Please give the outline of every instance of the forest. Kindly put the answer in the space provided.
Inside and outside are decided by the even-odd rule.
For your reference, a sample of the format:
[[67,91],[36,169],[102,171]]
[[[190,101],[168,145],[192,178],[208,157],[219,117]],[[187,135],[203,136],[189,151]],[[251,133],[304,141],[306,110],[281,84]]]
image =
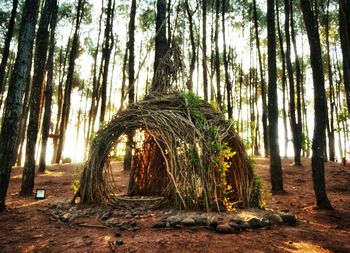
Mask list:
[[[346,237],[350,236],[350,24],[350,0],[128,0],[0,0],[0,225],[8,228],[0,232],[0,252],[42,252],[72,251],[77,252],[341,252],[350,252]],[[235,234],[246,231],[254,232],[231,237],[221,237],[221,234]],[[157,230],[170,227],[178,230],[167,230],[160,236]],[[38,190],[44,190],[44,200],[38,200]],[[35,219],[37,227],[29,220]],[[255,240],[252,244],[244,240]]]

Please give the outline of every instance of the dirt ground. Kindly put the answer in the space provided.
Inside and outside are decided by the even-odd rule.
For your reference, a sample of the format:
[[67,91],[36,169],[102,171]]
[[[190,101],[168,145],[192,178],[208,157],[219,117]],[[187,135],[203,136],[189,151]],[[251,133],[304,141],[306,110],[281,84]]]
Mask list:
[[[60,165],[50,166],[47,173],[36,176],[36,188],[46,189],[48,197],[44,200],[36,200],[32,198],[23,198],[18,195],[21,183],[21,168],[15,168],[12,174],[7,202],[10,211],[0,213],[0,252],[172,252],[350,252],[350,167],[330,162],[326,164],[326,174],[328,195],[333,206],[333,211],[318,210],[313,207],[314,199],[311,175],[310,159],[303,159],[304,167],[293,167],[290,160],[284,158],[283,163],[284,186],[287,193],[280,195],[272,195],[268,193],[269,187],[269,174],[268,159],[256,157],[256,171],[265,181],[267,208],[288,212],[296,215],[298,222],[297,226],[275,225],[266,230],[245,231],[239,234],[221,234],[202,228],[156,229],[151,227],[159,218],[156,211],[155,216],[138,220],[141,229],[134,231],[123,231],[118,234],[119,230],[114,227],[85,227],[73,222],[62,223],[52,219],[47,213],[49,206],[56,202],[69,201],[72,197],[72,182],[79,177],[79,165]],[[125,188],[128,181],[128,173],[119,171],[116,179],[121,186]],[[90,224],[99,224],[99,216],[92,216],[84,220]],[[122,240],[122,245],[110,247],[110,243]],[[122,168],[120,162],[116,167]]]

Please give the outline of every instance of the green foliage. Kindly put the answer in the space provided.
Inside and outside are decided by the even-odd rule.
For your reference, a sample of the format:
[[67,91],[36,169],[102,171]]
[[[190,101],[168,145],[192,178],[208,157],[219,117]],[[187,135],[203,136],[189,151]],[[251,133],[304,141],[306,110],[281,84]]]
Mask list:
[[149,8],[144,11],[144,12],[140,14],[139,21],[139,25],[142,31],[144,32],[149,30],[154,26],[156,17],[156,12],[154,9],[150,8]]
[[201,98],[197,95],[195,93],[191,92],[185,93],[187,92],[181,92],[179,95],[180,98],[182,103],[182,106],[187,109],[198,109],[201,103]]

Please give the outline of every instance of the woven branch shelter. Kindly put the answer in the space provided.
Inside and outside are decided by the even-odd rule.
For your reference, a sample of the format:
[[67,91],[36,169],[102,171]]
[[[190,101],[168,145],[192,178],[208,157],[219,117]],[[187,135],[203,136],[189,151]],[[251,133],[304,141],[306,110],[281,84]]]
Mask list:
[[168,205],[177,208],[190,209],[223,210],[234,203],[239,202],[244,207],[258,207],[260,203],[260,186],[255,177],[252,166],[248,158],[243,144],[239,137],[233,130],[231,123],[225,119],[223,114],[214,109],[210,104],[189,93],[170,93],[172,94],[152,95],[148,96],[144,100],[131,105],[119,113],[102,129],[98,132],[91,145],[89,157],[85,164],[80,184],[80,193],[81,203],[110,203],[116,201],[115,186],[110,169],[110,151],[118,142],[121,135],[137,131],[143,133],[143,143],[133,146],[134,152],[131,171],[128,195],[149,196],[163,196]]

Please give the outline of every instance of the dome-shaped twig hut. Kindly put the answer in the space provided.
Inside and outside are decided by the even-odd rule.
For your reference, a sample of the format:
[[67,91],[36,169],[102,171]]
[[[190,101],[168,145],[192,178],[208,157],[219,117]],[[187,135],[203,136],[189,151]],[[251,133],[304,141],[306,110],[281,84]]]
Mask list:
[[252,167],[249,161],[243,144],[239,137],[233,130],[231,123],[225,119],[223,114],[217,111],[209,104],[190,93],[175,93],[158,96],[149,96],[144,100],[131,105],[119,113],[102,129],[98,132],[90,148],[90,153],[81,178],[80,187],[81,203],[108,203],[115,200],[114,184],[108,169],[109,153],[121,135],[137,130],[142,131],[144,138],[143,143],[133,147],[134,151],[129,186],[129,195],[154,196],[163,196],[169,205],[178,208],[192,209],[223,210],[226,206],[239,201],[245,207],[258,207],[260,202],[260,185],[256,182]]

